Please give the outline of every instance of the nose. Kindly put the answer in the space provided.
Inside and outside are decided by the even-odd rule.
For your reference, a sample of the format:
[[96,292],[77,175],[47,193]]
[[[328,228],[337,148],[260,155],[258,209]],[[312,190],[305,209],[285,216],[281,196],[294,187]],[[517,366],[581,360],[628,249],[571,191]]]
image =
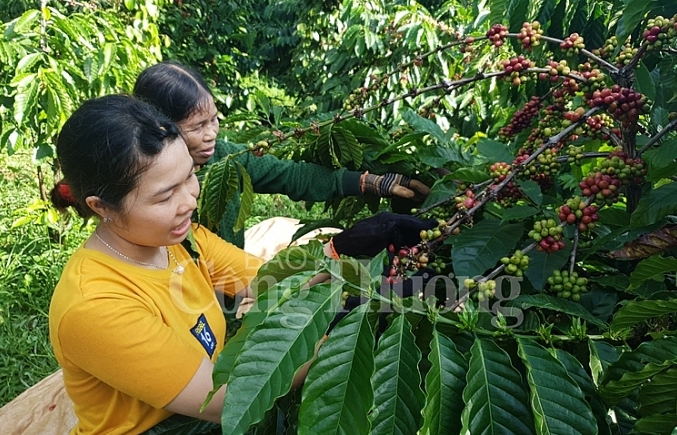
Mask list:
[[184,198],[181,209],[179,211],[180,214],[191,212],[197,208],[197,198],[199,194],[200,189],[199,184],[195,175],[193,175],[189,181],[185,186],[186,186],[183,193],[183,198]]
[[214,119],[216,120],[212,121],[207,129],[205,136],[205,141],[211,141],[215,139],[216,139],[219,129],[219,124],[218,119]]

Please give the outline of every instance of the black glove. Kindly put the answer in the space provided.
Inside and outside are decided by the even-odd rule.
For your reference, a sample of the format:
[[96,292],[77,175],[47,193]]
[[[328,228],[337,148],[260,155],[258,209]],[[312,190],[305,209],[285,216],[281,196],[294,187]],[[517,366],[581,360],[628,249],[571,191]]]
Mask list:
[[427,219],[423,220],[409,215],[402,215],[386,212],[382,212],[374,216],[367,218],[358,222],[350,228],[338,234],[332,238],[332,245],[336,253],[351,256],[358,256],[362,255],[373,257],[383,250],[388,248],[391,244],[397,249],[407,246],[411,247],[421,242],[420,234],[421,230],[429,230],[439,225],[435,219]]

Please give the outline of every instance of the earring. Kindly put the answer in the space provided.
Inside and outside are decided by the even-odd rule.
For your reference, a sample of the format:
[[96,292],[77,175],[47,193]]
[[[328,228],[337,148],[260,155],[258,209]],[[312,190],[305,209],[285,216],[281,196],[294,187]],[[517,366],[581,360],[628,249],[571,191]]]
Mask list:
[[107,217],[105,217],[103,221],[105,222],[103,223],[111,223],[112,221],[113,220]]

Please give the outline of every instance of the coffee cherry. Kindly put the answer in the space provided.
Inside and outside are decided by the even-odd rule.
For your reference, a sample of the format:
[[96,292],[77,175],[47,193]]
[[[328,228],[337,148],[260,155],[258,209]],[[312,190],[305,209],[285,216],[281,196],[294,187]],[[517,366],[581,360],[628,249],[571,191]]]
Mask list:
[[567,200],[566,204],[558,208],[560,222],[561,221],[571,225],[576,224],[580,232],[584,232],[595,227],[599,217],[597,213],[597,207],[594,205],[587,205],[579,196],[575,196]]
[[512,275],[518,277],[522,277],[524,272],[528,269],[529,265],[529,257],[520,250],[516,250],[512,256],[508,257],[502,257],[500,260],[503,265],[505,265],[504,269],[507,274]]
[[533,229],[529,231],[528,236],[537,242],[536,250],[540,252],[552,253],[564,248],[566,243],[561,239],[562,227],[561,228],[554,219],[543,219],[534,223]]
[[519,32],[517,36],[518,39],[521,43],[523,49],[530,51],[535,47],[540,46],[540,39],[543,32],[540,25],[539,21],[535,21],[531,23],[525,22]]
[[583,37],[576,33],[572,33],[572,34],[564,39],[562,43],[560,43],[560,48],[564,51],[567,56],[571,56],[579,54],[579,51],[585,48],[584,40]]
[[499,24],[494,24],[486,34],[487,39],[492,42],[495,47],[499,47],[503,45],[505,37],[508,33],[508,29],[505,25]]

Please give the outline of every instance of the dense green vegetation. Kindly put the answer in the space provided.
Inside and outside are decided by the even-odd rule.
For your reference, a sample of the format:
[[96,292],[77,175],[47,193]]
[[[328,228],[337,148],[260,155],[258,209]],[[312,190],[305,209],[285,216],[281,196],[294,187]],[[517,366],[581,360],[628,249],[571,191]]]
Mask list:
[[[257,306],[216,363],[215,383],[228,383],[244,393],[227,397],[223,415],[224,433],[269,433],[277,409],[286,408],[287,433],[488,433],[673,434],[677,417],[677,347],[675,340],[677,314],[675,235],[677,161],[677,6],[671,1],[510,0],[468,1],[254,1],[230,2],[203,0],[48,3],[41,11],[20,0],[0,8],[4,22],[0,51],[2,146],[8,154],[33,152],[35,172],[12,171],[12,160],[5,160],[9,210],[3,210],[3,226],[20,218],[15,244],[3,245],[9,293],[3,289],[2,330],[18,341],[17,367],[45,359],[24,385],[54,369],[44,330],[46,304],[61,263],[82,235],[72,217],[59,217],[43,206],[29,207],[59,174],[51,159],[54,134],[75,105],[91,96],[128,89],[139,70],[160,58],[174,58],[199,68],[213,85],[223,116],[223,134],[261,153],[374,172],[395,171],[413,175],[433,186],[433,193],[415,213],[444,220],[437,229],[421,234],[421,244],[379,256],[370,263],[327,262],[315,246],[289,250],[262,268]],[[413,204],[352,198],[314,207],[307,217],[315,227],[324,217],[343,223],[387,207],[409,213]],[[445,285],[420,298],[400,298],[377,288],[385,260],[391,285],[431,263]],[[369,300],[339,323],[323,346],[298,400],[289,400],[289,380],[309,356],[348,294]],[[228,180],[239,172],[229,157],[210,167],[199,212],[209,221],[218,222],[220,206],[208,198],[227,197]],[[300,284],[317,271],[330,271],[335,283],[302,291]],[[251,223],[279,200],[265,199],[242,213]],[[386,331],[377,331],[374,307],[393,308]],[[261,340],[275,333],[275,352]],[[517,292],[500,284],[519,278]],[[8,396],[22,387],[8,382]],[[22,361],[27,353],[46,356]],[[265,276],[285,281],[272,285]]]

